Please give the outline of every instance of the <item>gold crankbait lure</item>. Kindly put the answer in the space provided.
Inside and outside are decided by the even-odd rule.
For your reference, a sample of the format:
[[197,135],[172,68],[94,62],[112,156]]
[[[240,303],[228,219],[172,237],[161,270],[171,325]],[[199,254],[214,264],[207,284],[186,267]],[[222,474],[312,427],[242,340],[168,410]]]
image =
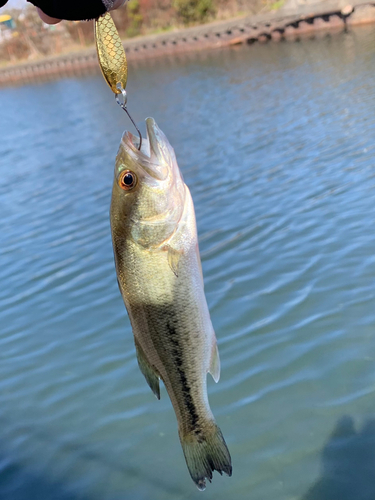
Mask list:
[[113,20],[110,13],[108,12],[95,20],[95,35],[97,52],[102,74],[108,85],[115,94],[121,94],[121,88],[125,90],[127,82],[128,70],[125,51]]
[[[140,150],[142,145],[142,136],[139,130],[127,109],[127,96],[126,89],[128,74],[128,69],[125,51],[118,32],[110,13],[108,12],[94,21],[94,25],[97,53],[101,71],[105,80],[115,95],[116,101],[127,114],[139,134],[139,145],[138,149]],[[119,98],[121,93],[122,99]]]

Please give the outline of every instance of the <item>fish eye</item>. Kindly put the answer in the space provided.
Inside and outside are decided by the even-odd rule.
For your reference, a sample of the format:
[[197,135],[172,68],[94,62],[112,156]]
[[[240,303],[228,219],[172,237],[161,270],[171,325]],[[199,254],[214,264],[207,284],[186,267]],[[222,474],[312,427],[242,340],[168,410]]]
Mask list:
[[129,170],[126,170],[121,173],[118,181],[119,185],[122,189],[127,191],[130,190],[135,187],[137,180],[135,173]]

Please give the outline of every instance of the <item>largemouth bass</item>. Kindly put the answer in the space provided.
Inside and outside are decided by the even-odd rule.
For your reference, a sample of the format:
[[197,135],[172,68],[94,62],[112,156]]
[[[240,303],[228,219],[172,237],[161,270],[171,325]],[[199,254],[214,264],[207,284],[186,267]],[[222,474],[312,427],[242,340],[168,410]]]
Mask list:
[[209,371],[217,383],[220,375],[220,363],[216,340],[205,297],[193,202],[188,188],[184,182],[176,160],[175,154],[167,139],[151,117],[146,122],[148,138],[139,152],[135,144],[136,139],[128,131],[123,136],[116,161],[110,216],[115,261],[119,287],[129,315],[134,336],[139,367],[156,397],[160,399],[159,379],[164,382],[177,418],[180,441],[191,477],[201,491],[205,489],[207,479],[211,481],[213,471],[224,472],[230,476],[232,472],[231,458],[224,439],[211,411],[207,397],[206,376]]

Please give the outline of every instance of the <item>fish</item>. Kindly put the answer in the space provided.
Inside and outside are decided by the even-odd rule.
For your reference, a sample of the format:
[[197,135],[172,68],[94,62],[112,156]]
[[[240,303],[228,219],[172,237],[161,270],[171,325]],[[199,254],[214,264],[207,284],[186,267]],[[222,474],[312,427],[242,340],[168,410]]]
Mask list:
[[139,367],[155,396],[160,400],[160,379],[164,383],[176,415],[180,441],[189,472],[199,490],[205,490],[207,478],[211,483],[214,470],[232,476],[231,457],[222,433],[216,422],[209,405],[207,393],[207,372],[218,382],[220,375],[220,362],[216,338],[204,292],[204,286],[193,201],[178,166],[174,150],[153,118],[146,118],[147,137],[139,151],[136,138],[129,132],[124,132],[116,159],[110,214],[113,249],[118,283],[131,323]]

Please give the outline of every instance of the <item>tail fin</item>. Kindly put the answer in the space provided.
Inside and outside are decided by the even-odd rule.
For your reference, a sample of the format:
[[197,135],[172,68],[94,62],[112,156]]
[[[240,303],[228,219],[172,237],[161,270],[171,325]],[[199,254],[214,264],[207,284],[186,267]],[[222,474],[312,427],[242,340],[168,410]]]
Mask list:
[[211,483],[212,473],[216,469],[221,475],[224,471],[228,476],[232,475],[231,457],[220,429],[213,421],[208,430],[198,434],[194,432],[184,436],[180,432],[180,439],[188,469],[193,480],[196,484],[199,490],[203,491],[206,487],[206,477]]

